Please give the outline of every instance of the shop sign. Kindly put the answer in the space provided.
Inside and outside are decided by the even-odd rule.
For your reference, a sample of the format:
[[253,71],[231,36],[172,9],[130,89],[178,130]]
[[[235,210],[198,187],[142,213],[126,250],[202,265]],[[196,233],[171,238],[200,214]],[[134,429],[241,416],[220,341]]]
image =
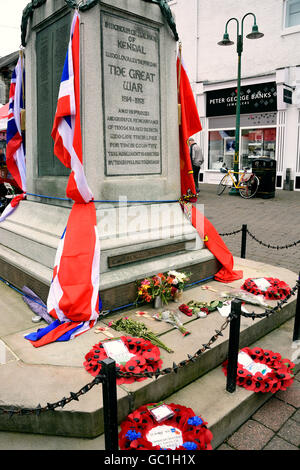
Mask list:
[[290,104],[292,104],[292,90],[291,90],[284,88],[283,91],[283,102]]
[[[268,83],[263,83],[244,86],[241,87],[240,96],[240,113],[243,114],[253,113],[272,112],[277,111],[277,95],[276,82],[266,82]],[[206,92],[206,113],[207,117],[228,115],[232,115],[236,113],[237,89],[237,87],[229,88],[210,91]]]

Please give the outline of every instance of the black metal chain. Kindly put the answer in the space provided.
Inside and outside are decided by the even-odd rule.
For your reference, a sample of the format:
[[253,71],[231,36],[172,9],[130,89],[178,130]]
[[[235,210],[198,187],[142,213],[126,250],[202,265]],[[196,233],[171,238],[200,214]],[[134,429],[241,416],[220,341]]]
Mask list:
[[[294,242],[292,242],[288,244],[279,246],[280,245],[272,245],[268,243],[266,243],[260,240],[253,234],[247,228],[246,231],[253,240],[254,240],[261,245],[267,248],[275,249],[279,250],[280,249],[287,249],[296,246],[300,243],[300,239]],[[228,236],[235,235],[239,233],[244,229],[241,228],[234,231],[225,233],[221,233],[218,235],[223,236]]]
[[179,364],[173,363],[172,367],[169,367],[162,370],[158,369],[154,372],[150,372],[136,373],[132,372],[122,371],[117,367],[117,377],[121,378],[128,378],[132,377],[141,378],[157,378],[162,375],[166,375],[169,373],[173,372],[177,373],[179,369],[183,367],[192,362],[195,362],[196,359],[207,350],[211,349],[211,345],[221,336],[223,336],[222,332],[226,329],[233,317],[229,316],[221,326],[219,330],[215,330],[215,334],[211,337],[207,343],[202,345],[202,347],[192,356],[188,354],[188,359],[181,361]]
[[235,235],[241,232],[242,231],[242,227],[241,229],[238,229],[234,231],[225,233],[221,233],[218,235],[223,236],[228,236]]
[[277,245],[277,246],[265,243],[266,242],[261,241],[247,229],[247,232],[251,238],[255,240],[258,243],[265,247],[279,250],[280,249],[286,249],[295,246],[300,243],[300,238],[298,241],[288,244],[280,246]]
[[[215,329],[215,334],[211,337],[207,343],[202,345],[202,347],[195,354],[191,355],[188,354],[188,359],[181,361],[179,364],[173,363],[172,367],[168,367],[162,370],[158,369],[154,372],[148,372],[138,373],[122,371],[116,366],[116,376],[119,378],[129,378],[133,377],[137,378],[153,378],[157,379],[159,376],[166,375],[173,372],[177,373],[179,369],[184,367],[190,363],[193,363],[201,354],[210,349],[213,343],[221,336],[223,336],[223,332],[228,326],[234,317],[233,312],[229,315],[221,326],[219,330]],[[77,393],[71,392],[69,397],[64,397],[59,401],[52,403],[47,403],[47,405],[42,408],[40,404],[35,408],[19,408],[13,407],[9,408],[0,407],[0,413],[7,414],[11,417],[15,415],[23,415],[34,414],[39,416],[41,412],[50,411],[55,411],[56,408],[64,406],[74,400],[78,401],[80,396],[83,395],[96,385],[104,382],[107,377],[103,373],[96,376],[93,381],[87,384],[78,391]],[[282,307],[296,292],[300,287],[300,280],[298,279],[296,284],[286,298],[279,301],[275,307],[266,309],[264,313],[258,314],[254,312],[250,313],[241,312],[241,315],[245,317],[249,317],[253,319],[267,317],[279,311]]]
[[40,404],[35,408],[21,408],[13,407],[9,408],[0,407],[0,413],[4,414],[8,414],[10,418],[16,415],[25,415],[34,414],[38,416],[43,412],[48,411],[54,411],[56,408],[61,407],[63,408],[64,406],[74,400],[78,401],[80,396],[84,395],[86,393],[92,388],[105,380],[105,374],[100,374],[95,377],[93,381],[87,384],[83,387],[77,392],[70,392],[70,397],[64,397],[60,400],[54,403],[47,403],[47,405],[42,408]]
[[284,304],[286,304],[291,297],[296,294],[296,292],[300,287],[300,281],[298,280],[297,279],[296,285],[292,288],[290,292],[285,298],[278,301],[276,306],[272,308],[266,308],[264,313],[260,313],[251,312],[253,313],[248,313],[241,311],[241,315],[245,317],[252,318],[252,319],[268,317],[272,314],[276,313],[277,312],[281,309]]
[[[54,403],[47,403],[47,405],[43,407],[39,405],[35,408],[20,408],[12,407],[8,409],[0,406],[0,413],[7,414],[11,417],[15,415],[23,415],[34,414],[39,416],[41,412],[50,411],[55,411],[56,408],[63,407],[68,403],[74,400],[78,401],[80,396],[88,392],[93,387],[98,384],[103,382],[106,378],[104,374],[100,374],[95,377],[93,381],[81,388],[77,393],[71,392],[68,398],[65,397]],[[157,370],[154,372],[139,373],[125,372],[121,372],[117,366],[116,369],[116,377],[134,377],[139,378],[143,377],[148,378],[157,378],[161,375],[165,375],[172,372],[177,373],[178,369],[183,367],[189,363],[195,361],[197,357],[210,348],[211,350],[211,346],[220,336],[224,336],[222,332],[228,325],[232,318],[229,316],[219,329],[221,330],[215,330],[215,333],[206,344],[203,344],[201,349],[200,349],[192,356],[188,355],[188,359],[180,362],[177,366],[174,362],[172,367],[161,370]]]

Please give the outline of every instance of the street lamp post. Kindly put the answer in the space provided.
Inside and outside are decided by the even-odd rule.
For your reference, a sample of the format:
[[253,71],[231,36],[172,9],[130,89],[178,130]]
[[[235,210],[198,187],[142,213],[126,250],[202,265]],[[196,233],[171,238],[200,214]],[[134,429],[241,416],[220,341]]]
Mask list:
[[[253,13],[249,12],[242,17],[241,24],[241,33],[240,30],[240,24],[237,18],[233,17],[229,19],[226,23],[225,28],[225,32],[222,40],[217,45],[226,46],[232,45],[235,43],[230,40],[228,32],[228,25],[232,20],[236,22],[237,28],[237,46],[238,62],[237,85],[236,117],[235,140],[234,166],[233,167],[235,174],[236,181],[238,181],[239,161],[240,119],[240,93],[241,71],[241,59],[243,48],[243,33],[244,21],[247,16],[251,15],[254,19],[254,23],[252,27],[252,31],[246,37],[249,39],[257,39],[262,37],[265,35],[259,31],[256,22],[256,17]],[[228,194],[238,194],[238,191],[233,187]]]

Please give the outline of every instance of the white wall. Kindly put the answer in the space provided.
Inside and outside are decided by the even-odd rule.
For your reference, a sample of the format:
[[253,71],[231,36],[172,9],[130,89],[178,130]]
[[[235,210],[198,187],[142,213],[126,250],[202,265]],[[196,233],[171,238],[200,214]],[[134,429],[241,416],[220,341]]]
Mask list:
[[[191,81],[220,81],[234,79],[237,73],[237,62],[236,45],[226,47],[222,47],[216,44],[223,38],[226,21],[233,16],[239,20],[250,11],[256,15],[258,28],[266,35],[259,40],[252,40],[245,38],[246,34],[251,31],[254,17],[250,16],[244,20],[244,48],[242,56],[242,76],[247,77],[271,72],[281,67],[300,65],[300,32],[282,35],[283,8],[284,0],[232,0],[173,0],[168,3],[174,13],[178,33],[182,40],[184,57],[189,70]],[[236,42],[237,31],[236,22],[232,21],[227,28],[231,39]],[[196,65],[193,59],[197,52],[198,74],[195,69]],[[198,17],[198,33],[195,23]]]
[[[174,15],[178,33],[183,46],[183,58],[188,71],[203,126],[203,130],[196,137],[202,147],[207,159],[207,120],[205,116],[205,92],[208,84],[217,86],[235,86],[237,75],[237,54],[236,49],[237,27],[235,21],[231,21],[228,27],[228,32],[231,40],[235,42],[234,46],[222,47],[217,44],[223,37],[226,23],[230,18],[235,17],[239,20],[241,34],[241,20],[246,13],[251,12],[255,14],[259,30],[264,33],[264,37],[256,40],[247,39],[246,35],[251,32],[253,23],[253,15],[247,16],[244,22],[243,49],[241,65],[242,73],[242,78],[255,82],[264,81],[269,77],[276,76],[278,109],[281,114],[277,116],[282,126],[280,139],[277,143],[282,152],[281,161],[281,173],[284,180],[286,168],[292,168],[292,179],[300,175],[297,171],[297,160],[300,169],[300,147],[298,147],[298,121],[300,105],[300,27],[284,29],[284,0],[170,0],[169,4]],[[282,99],[284,83],[298,87],[293,95],[293,105],[287,105]],[[212,182],[212,175],[207,174],[203,177],[205,182]]]

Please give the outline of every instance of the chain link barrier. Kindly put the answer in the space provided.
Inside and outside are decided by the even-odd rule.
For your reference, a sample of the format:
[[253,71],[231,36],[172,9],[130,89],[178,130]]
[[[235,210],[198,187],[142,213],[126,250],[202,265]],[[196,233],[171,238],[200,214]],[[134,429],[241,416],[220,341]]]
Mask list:
[[[220,329],[216,329],[215,332],[207,342],[197,351],[192,355],[188,355],[188,359],[182,361],[177,364],[174,361],[172,367],[168,367],[162,370],[158,369],[154,372],[150,372],[138,373],[122,371],[116,366],[116,377],[121,378],[153,378],[157,379],[160,376],[166,375],[173,372],[177,373],[179,369],[181,369],[191,363],[194,363],[205,351],[209,350],[219,337],[223,336],[223,332],[228,326],[234,317],[232,312],[226,319],[220,327]],[[8,414],[10,418],[17,415],[23,416],[26,415],[34,414],[38,416],[43,412],[48,411],[55,411],[55,409],[59,407],[63,408],[64,406],[72,401],[78,401],[80,396],[84,395],[96,385],[101,384],[106,380],[105,374],[101,373],[94,378],[94,380],[84,386],[77,392],[71,392],[69,397],[64,397],[56,402],[50,403],[43,407],[39,404],[36,408],[22,408],[12,407],[8,409],[0,406],[0,413],[4,414]],[[269,316],[279,311],[297,291],[300,287],[300,280],[298,280],[296,284],[291,290],[290,294],[286,298],[278,301],[276,307],[265,309],[265,313],[249,313],[241,312],[242,316],[250,318],[254,320]]]
[[269,244],[268,244],[262,241],[261,241],[247,229],[247,232],[251,238],[261,245],[267,248],[269,248],[278,250],[283,249],[287,249],[296,246],[300,243],[300,239],[296,241],[289,244],[283,245],[282,246],[276,245],[277,246]]
[[[275,249],[277,250],[286,249],[297,246],[299,243],[300,245],[300,239],[294,242],[284,245],[273,245],[262,241],[258,239],[255,235],[250,232],[248,228],[247,227],[246,232],[254,241],[267,248]],[[241,228],[234,231],[225,233],[220,233],[220,236],[230,236],[235,235],[243,231],[243,229]]]
[[241,232],[242,232],[242,228],[231,232],[223,233],[218,234],[221,236],[228,236],[235,235]]
[[40,404],[35,408],[24,408],[12,407],[9,409],[0,406],[0,413],[4,414],[8,414],[10,418],[16,415],[20,415],[22,416],[27,415],[34,414],[38,416],[43,412],[48,411],[55,411],[55,409],[59,407],[63,408],[64,406],[72,401],[79,401],[79,397],[87,393],[92,388],[100,383],[103,383],[106,378],[104,374],[98,374],[94,379],[94,380],[87,384],[83,387],[77,392],[70,392],[70,397],[64,397],[58,401],[53,403],[47,403],[47,405],[42,408]]

